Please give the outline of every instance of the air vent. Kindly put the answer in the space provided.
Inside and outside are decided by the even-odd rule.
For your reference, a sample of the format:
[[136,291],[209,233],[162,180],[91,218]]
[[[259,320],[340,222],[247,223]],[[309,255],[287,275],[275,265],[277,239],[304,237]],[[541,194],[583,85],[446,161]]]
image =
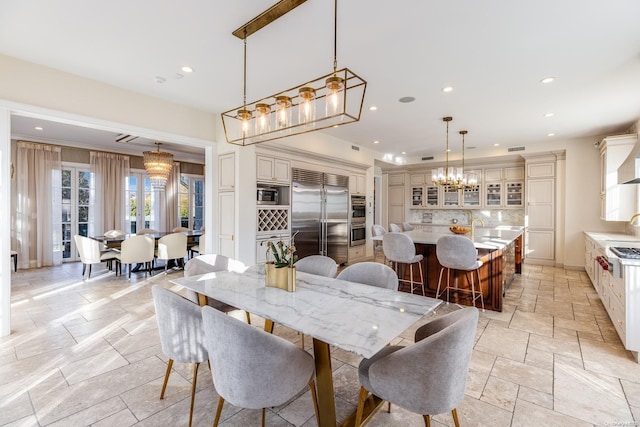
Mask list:
[[351,149],[355,151],[359,151],[360,149],[360,147],[353,145],[352,144]]
[[526,148],[522,146],[520,147],[512,147],[508,148],[508,152],[524,151],[525,149]]
[[434,156],[426,156],[421,158],[422,161],[433,160],[434,158]]
[[117,137],[116,142],[123,143],[129,143],[139,138],[136,136],[121,134],[119,134]]

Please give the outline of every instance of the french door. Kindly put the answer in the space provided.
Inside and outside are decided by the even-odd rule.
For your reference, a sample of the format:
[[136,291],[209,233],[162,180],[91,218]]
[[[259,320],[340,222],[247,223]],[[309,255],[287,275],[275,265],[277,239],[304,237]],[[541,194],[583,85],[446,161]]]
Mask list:
[[62,249],[63,261],[75,261],[79,260],[73,236],[77,234],[84,236],[88,235],[90,227],[90,195],[94,188],[94,183],[88,167],[63,166],[61,176],[61,184],[60,189],[61,193],[62,213],[61,223],[62,231]]
[[141,172],[131,172],[127,184],[126,195],[127,207],[125,215],[127,224],[130,224],[129,232],[133,233],[146,228],[151,228],[160,231],[165,231],[160,229],[158,207],[159,209],[159,201],[158,192],[153,190],[150,179]]
[[200,230],[204,223],[204,180],[202,176],[189,175],[185,174],[181,174],[180,178],[179,195],[179,216],[181,226],[194,230]]

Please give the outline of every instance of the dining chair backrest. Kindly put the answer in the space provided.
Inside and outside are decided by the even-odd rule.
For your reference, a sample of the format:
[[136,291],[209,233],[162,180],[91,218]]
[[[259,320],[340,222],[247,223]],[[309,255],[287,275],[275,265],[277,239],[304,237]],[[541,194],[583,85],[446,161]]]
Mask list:
[[381,236],[385,234],[386,234],[387,230],[381,225],[377,224],[373,224],[375,225],[372,225],[372,235],[375,236]]
[[401,227],[394,223],[390,223],[389,226],[390,226],[389,231],[394,232],[401,232],[403,231]]
[[162,237],[158,240],[157,251],[157,255],[158,259],[169,260],[182,258],[186,255],[187,247],[187,241],[188,239],[186,235],[178,232],[169,234]]
[[339,279],[383,288],[397,290],[398,288],[398,277],[394,270],[388,266],[384,264],[373,262],[361,262],[349,266],[339,273],[337,277]]
[[74,239],[76,247],[80,256],[81,262],[84,264],[93,264],[101,262],[100,243],[93,239],[84,236],[78,235],[74,235]]
[[180,227],[174,227],[172,230],[172,232],[179,232],[192,231],[189,228],[185,227],[178,226]]
[[200,363],[206,361],[208,356],[204,340],[205,340],[202,322],[202,316],[200,307],[187,299],[173,292],[158,285],[153,285],[152,292],[162,350],[165,355],[174,360],[183,363]]
[[369,364],[363,362],[360,366],[360,379],[363,386],[377,396],[417,414],[430,415],[445,413],[457,407],[464,398],[469,366],[478,320],[478,310],[474,307],[467,307],[444,315],[423,326],[416,331],[414,344],[379,358],[372,358],[373,362]]
[[217,393],[226,401],[237,407],[252,409],[259,409],[282,405],[294,397],[308,385],[314,374],[314,363],[311,355],[282,338],[249,325],[210,307],[206,306],[201,309],[214,386]]
[[118,237],[123,236],[127,234],[125,231],[116,229],[114,230],[110,230],[104,233],[104,237]]
[[149,236],[143,235],[137,235],[124,240],[121,245],[120,254],[120,262],[124,264],[129,264],[147,262],[153,261],[154,257],[155,240]]
[[452,235],[447,235],[439,238],[436,243],[436,255],[439,263],[444,267],[456,270],[472,270],[478,268],[478,260],[477,262],[478,253],[472,240],[464,236]]
[[387,259],[393,262],[398,262],[402,263],[411,262],[415,258],[416,254],[415,246],[410,237],[404,234],[396,232],[388,232],[383,237],[383,251]]
[[138,235],[150,234],[154,234],[158,233],[158,230],[147,228],[136,231],[137,236]]
[[332,278],[336,276],[337,266],[336,261],[329,257],[321,255],[312,255],[299,259],[295,264],[296,270],[301,272],[323,276]]
[[[184,271],[184,277],[189,277],[222,271],[234,271],[243,272],[247,268],[244,263],[230,258],[223,255],[213,254],[204,254],[191,259],[185,264]],[[198,302],[198,296],[195,291],[187,289],[186,292],[186,297],[193,302]]]

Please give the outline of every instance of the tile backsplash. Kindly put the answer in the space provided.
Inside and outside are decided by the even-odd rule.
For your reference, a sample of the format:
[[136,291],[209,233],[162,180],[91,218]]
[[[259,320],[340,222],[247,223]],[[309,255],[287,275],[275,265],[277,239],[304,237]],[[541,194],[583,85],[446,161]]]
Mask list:
[[486,227],[493,227],[502,225],[517,226],[524,226],[524,209],[507,209],[503,210],[491,209],[479,209],[477,210],[459,209],[445,210],[411,210],[410,215],[409,222],[414,223],[451,224],[456,222],[461,225],[469,225],[473,219],[478,218],[482,219]]

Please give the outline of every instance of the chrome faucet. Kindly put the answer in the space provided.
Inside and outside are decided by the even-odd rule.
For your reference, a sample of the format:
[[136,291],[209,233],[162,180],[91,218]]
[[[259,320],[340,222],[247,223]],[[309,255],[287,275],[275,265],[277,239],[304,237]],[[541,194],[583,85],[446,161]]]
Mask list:
[[484,221],[480,218],[475,218],[471,220],[471,227],[472,241],[475,237],[475,224],[478,220],[483,228],[485,226]]
[[640,217],[640,213],[637,213],[633,215],[629,221],[630,224],[633,225],[634,225],[634,220],[635,222],[636,218],[639,218]]

